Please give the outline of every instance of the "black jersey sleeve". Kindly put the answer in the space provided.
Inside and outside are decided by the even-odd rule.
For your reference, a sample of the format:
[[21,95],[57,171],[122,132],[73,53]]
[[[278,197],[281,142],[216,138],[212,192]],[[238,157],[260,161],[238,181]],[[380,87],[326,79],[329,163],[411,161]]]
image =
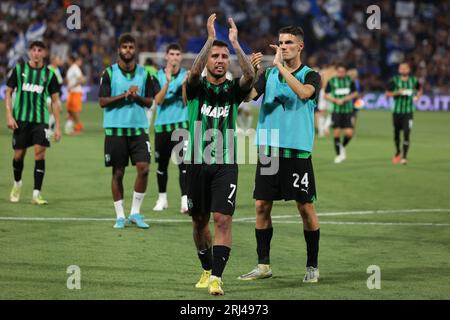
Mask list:
[[11,88],[16,88],[17,86],[17,75],[16,68],[18,67],[15,67],[10,70],[6,85]]
[[356,89],[356,87],[355,82],[352,80],[350,88],[351,89],[351,93],[358,91]]
[[318,72],[314,71],[309,71],[305,78],[305,84],[307,84],[312,85],[315,89],[315,90],[314,94],[309,97],[310,100],[316,99],[319,97],[321,86],[321,78]]
[[416,84],[415,88],[418,92],[421,88],[421,85],[417,78],[415,78]]
[[328,81],[325,91],[326,93],[330,93],[332,90],[331,86],[330,81]]
[[395,89],[395,84],[393,80],[390,80],[388,84],[387,89],[389,91],[394,91]]
[[55,93],[59,93],[60,91],[60,83],[59,85],[58,80],[55,74],[54,73],[51,79],[49,84],[48,85],[48,91],[50,95],[53,95]]
[[99,97],[110,97],[111,95],[111,79],[106,69],[102,74],[100,82]]
[[233,85],[235,92],[236,100],[238,103],[239,104],[246,98],[253,88],[251,86],[250,88],[245,90],[241,88],[240,83],[240,78],[236,78],[232,81],[234,82]]
[[149,74],[146,80],[145,87],[145,97],[153,97],[161,90],[159,82],[157,79]]
[[257,96],[252,100],[258,100],[261,95],[265,93],[265,91],[267,79],[268,72],[270,71],[269,68],[266,68],[263,73],[259,76],[258,81],[255,83],[254,88],[257,92]]
[[189,81],[186,81],[186,91],[187,99],[189,100],[193,100],[198,94],[203,84],[204,80],[205,79],[201,78],[194,84],[189,83]]

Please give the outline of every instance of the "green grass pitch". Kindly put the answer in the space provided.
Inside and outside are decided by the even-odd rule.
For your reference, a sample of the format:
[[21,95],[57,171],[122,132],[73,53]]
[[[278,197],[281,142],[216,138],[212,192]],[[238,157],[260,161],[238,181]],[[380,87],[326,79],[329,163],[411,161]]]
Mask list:
[[[363,111],[359,113],[356,136],[347,149],[347,161],[338,165],[333,164],[334,152],[331,138],[316,139],[313,159],[318,193],[317,208],[321,225],[321,236],[319,260],[321,279],[317,285],[304,285],[301,280],[304,274],[306,255],[301,222],[293,202],[277,202],[274,207],[274,233],[271,255],[274,275],[272,279],[241,283],[236,277],[250,270],[256,263],[256,247],[254,235],[254,203],[252,197],[255,165],[241,165],[240,170],[231,256],[223,275],[225,296],[218,299],[446,299],[450,298],[450,185],[450,113],[416,113],[408,166],[390,164],[394,149],[392,136],[391,115],[388,111]],[[29,148],[23,176],[24,185],[20,204],[9,203],[9,194],[12,183],[12,162],[11,135],[4,124],[0,130],[0,299],[217,299],[194,287],[201,270],[192,239],[192,229],[189,217],[179,213],[180,198],[176,166],[170,164],[168,192],[170,208],[162,213],[151,212],[157,196],[155,164],[151,165],[149,185],[142,211],[151,226],[148,231],[129,227],[119,232],[112,227],[115,216],[110,191],[111,170],[103,166],[102,110],[94,103],[85,104],[82,116],[87,130],[81,136],[66,136],[48,150],[43,194],[50,204],[44,207],[30,205],[33,182],[33,151]],[[71,264],[81,268],[81,290],[69,290],[66,285],[69,275],[66,271]],[[372,264],[381,268],[381,290],[367,288],[367,269]],[[136,169],[128,167],[125,180],[125,204],[128,213]]]

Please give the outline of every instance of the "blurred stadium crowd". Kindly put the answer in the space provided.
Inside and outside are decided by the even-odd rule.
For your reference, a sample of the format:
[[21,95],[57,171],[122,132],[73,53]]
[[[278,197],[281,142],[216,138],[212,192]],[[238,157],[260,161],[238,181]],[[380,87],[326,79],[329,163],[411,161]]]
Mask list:
[[[60,55],[65,62],[73,52],[84,58],[83,70],[90,83],[98,83],[101,70],[115,60],[116,40],[120,33],[130,31],[138,38],[139,51],[163,51],[168,42],[179,42],[186,52],[198,52],[204,43],[206,34],[206,19],[211,12],[218,13],[217,30],[218,38],[227,39],[228,29],[225,18],[232,15],[239,28],[239,37],[246,52],[261,51],[266,54],[273,54],[268,44],[277,42],[277,32],[280,27],[291,24],[300,25],[306,33],[304,61],[314,67],[324,67],[336,62],[344,62],[350,67],[358,70],[361,85],[364,90],[385,90],[387,79],[395,73],[399,62],[405,60],[410,61],[414,73],[423,84],[426,93],[449,93],[450,1],[427,2],[403,0],[397,1],[329,0],[161,0],[99,1],[95,0],[65,1],[38,0],[32,1],[15,1],[1,0],[0,8],[0,82],[4,82],[8,70],[19,60],[25,58],[29,41],[43,38],[50,46],[50,55]],[[65,8],[73,4],[81,7],[81,30],[67,30],[66,23],[68,15]],[[381,30],[367,30],[366,20],[370,15],[366,13],[367,6],[377,4],[381,10]]]

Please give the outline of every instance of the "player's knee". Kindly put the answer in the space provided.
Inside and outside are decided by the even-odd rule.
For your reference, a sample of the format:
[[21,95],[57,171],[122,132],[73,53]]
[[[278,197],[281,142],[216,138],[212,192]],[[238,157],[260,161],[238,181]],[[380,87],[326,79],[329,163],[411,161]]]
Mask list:
[[209,223],[209,219],[205,216],[197,215],[193,215],[192,218],[194,233],[202,233],[205,228],[208,224]]
[[26,151],[26,149],[22,150],[16,150],[14,154],[14,160],[17,161],[23,161],[25,157]]
[[124,176],[125,171],[124,168],[113,168],[113,180],[120,181],[122,181]]
[[264,218],[268,218],[270,215],[271,208],[271,204],[270,202],[258,200],[255,205],[256,209],[256,214],[260,217]]
[[298,209],[300,214],[303,219],[306,219],[310,217],[315,215],[315,211],[314,204],[312,203],[298,203]]
[[223,232],[227,232],[231,227],[232,217],[227,215],[221,214],[215,214],[214,216],[214,220],[216,228],[221,231]]
[[35,150],[34,157],[35,155],[35,160],[44,160],[45,158],[45,148],[41,149]]
[[149,166],[147,165],[139,165],[138,167],[137,165],[138,175],[141,177],[148,177],[149,173]]

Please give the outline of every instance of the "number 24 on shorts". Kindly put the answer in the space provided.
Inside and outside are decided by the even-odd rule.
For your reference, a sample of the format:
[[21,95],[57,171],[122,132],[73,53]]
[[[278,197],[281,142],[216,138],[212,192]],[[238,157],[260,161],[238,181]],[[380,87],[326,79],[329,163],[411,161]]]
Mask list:
[[[308,175],[307,171],[303,176],[300,182],[300,184],[301,184],[305,186],[305,188],[308,188],[309,184]],[[300,175],[296,173],[293,173],[294,180],[293,185],[296,188],[300,188],[300,185],[299,186],[298,182],[300,179]]]

